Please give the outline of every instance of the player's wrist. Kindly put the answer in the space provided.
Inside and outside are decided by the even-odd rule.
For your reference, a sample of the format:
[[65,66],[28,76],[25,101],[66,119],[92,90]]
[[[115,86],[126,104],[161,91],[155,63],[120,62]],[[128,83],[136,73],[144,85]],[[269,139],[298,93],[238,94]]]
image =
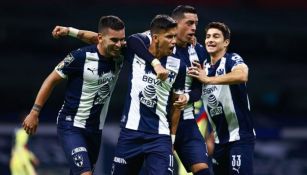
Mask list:
[[175,134],[171,134],[171,139],[173,145],[175,143],[176,135]]
[[152,60],[154,61],[151,62],[152,67],[154,67],[158,65],[161,65],[161,62],[156,58]]
[[72,27],[68,27],[68,35],[72,37],[77,38],[79,31],[80,30]]
[[42,108],[42,106],[37,104],[34,104],[31,111],[33,111],[37,113],[41,113],[40,112]]

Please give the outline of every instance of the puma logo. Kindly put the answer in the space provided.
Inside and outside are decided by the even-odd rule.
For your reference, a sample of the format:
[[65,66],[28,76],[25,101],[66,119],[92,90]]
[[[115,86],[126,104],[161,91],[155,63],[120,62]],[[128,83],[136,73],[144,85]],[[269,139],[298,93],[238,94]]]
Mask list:
[[239,168],[232,167],[232,170],[236,171],[239,175]]
[[94,71],[98,71],[97,70],[96,68],[90,69],[92,68],[87,68],[87,70],[91,71],[94,75]]

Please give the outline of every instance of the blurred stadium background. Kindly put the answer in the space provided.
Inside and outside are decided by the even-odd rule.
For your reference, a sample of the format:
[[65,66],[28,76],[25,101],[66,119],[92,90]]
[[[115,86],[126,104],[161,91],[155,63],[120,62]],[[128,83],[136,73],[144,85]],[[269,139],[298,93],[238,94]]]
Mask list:
[[[146,30],[152,17],[159,13],[169,14],[173,8],[180,4],[190,4],[197,8],[199,19],[199,24],[197,33],[198,41],[202,43],[204,38],[204,26],[211,21],[222,21],[229,25],[232,31],[230,51],[239,53],[250,67],[250,74],[248,86],[257,138],[254,167],[255,175],[307,175],[307,153],[305,149],[307,142],[307,83],[306,79],[307,71],[306,46],[307,36],[307,1],[303,0],[188,0],[181,1],[171,0],[119,0],[109,1],[89,0],[85,1],[77,0],[58,0],[48,1],[30,0],[26,1],[16,0],[0,1],[0,56],[1,60],[0,69],[0,90],[1,96],[0,107],[0,175],[10,175],[8,165],[13,137],[13,129],[21,125],[20,118],[26,114],[32,106],[33,102],[42,82],[60,60],[70,51],[86,44],[70,38],[65,38],[56,40],[52,38],[51,31],[55,25],[73,26],[77,28],[96,31],[99,18],[103,15],[113,14],[122,18],[126,24],[126,35]],[[30,139],[29,148],[37,155],[41,162],[38,171],[40,175],[68,174],[68,168],[62,151],[57,142],[55,125],[57,113],[63,101],[63,95],[65,83],[56,88],[41,114],[38,133]],[[116,97],[112,101],[103,135],[102,153],[99,160],[96,174],[109,174],[114,147],[116,143],[119,131],[118,124],[124,99],[125,87],[127,83],[124,69],[115,91]]]

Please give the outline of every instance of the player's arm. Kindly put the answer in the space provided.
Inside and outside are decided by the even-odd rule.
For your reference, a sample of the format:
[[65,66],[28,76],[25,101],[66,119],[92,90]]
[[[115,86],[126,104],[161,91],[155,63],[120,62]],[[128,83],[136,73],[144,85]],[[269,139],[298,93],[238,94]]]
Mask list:
[[52,91],[57,84],[63,80],[63,78],[54,70],[45,80],[40,89],[38,93],[34,104],[29,114],[28,114],[23,122],[23,127],[27,133],[28,134],[34,134],[36,131],[38,124],[39,120],[38,118],[41,110],[44,105],[49,97]]
[[154,57],[148,50],[145,43],[148,42],[147,44],[150,44],[150,42],[148,38],[145,35],[141,34],[134,34],[127,38],[127,44],[128,48],[134,51],[138,56],[142,58],[147,62],[151,63],[151,64],[155,71],[157,75],[157,78],[164,81],[165,80],[167,79],[168,75],[168,70],[163,67],[158,59],[154,58]]
[[171,108],[171,131],[170,129],[172,139],[172,143],[174,144],[175,138],[176,133],[179,121],[181,114],[181,110],[183,109],[179,106],[175,104],[178,103],[182,103],[187,101],[187,99],[185,95],[183,94],[178,95],[180,94],[173,93],[172,98],[172,104],[173,104]]
[[194,66],[189,68],[188,75],[198,79],[198,80],[204,84],[217,84],[221,85],[228,84],[237,84],[244,83],[248,81],[248,69],[247,65],[243,63],[237,65],[232,68],[231,72],[228,73],[223,75],[219,76],[208,77],[205,71],[205,68],[202,68],[200,64],[195,62],[193,62],[193,64]]
[[59,26],[57,26],[53,29],[52,34],[54,38],[58,38],[66,36],[70,36],[71,37],[76,38],[86,43],[91,44],[97,44],[98,42],[98,33],[91,31],[85,30],[81,30],[71,27]]

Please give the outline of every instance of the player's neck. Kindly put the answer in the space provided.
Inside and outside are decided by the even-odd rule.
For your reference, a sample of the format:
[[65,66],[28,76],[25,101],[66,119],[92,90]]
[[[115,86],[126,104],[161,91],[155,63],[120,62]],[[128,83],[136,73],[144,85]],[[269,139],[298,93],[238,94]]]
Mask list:
[[97,47],[99,54],[106,58],[111,58],[111,56],[107,54],[106,50],[100,47],[99,46],[98,44]]
[[162,56],[159,51],[158,46],[157,48],[155,44],[151,44],[149,47],[148,51],[149,49],[149,51],[155,58],[160,59]]
[[176,41],[176,45],[180,47],[185,48],[186,47],[188,43],[181,40],[177,38]]
[[215,65],[216,63],[217,62],[225,55],[226,51],[227,50],[225,50],[215,53],[210,53],[211,63],[211,65]]

